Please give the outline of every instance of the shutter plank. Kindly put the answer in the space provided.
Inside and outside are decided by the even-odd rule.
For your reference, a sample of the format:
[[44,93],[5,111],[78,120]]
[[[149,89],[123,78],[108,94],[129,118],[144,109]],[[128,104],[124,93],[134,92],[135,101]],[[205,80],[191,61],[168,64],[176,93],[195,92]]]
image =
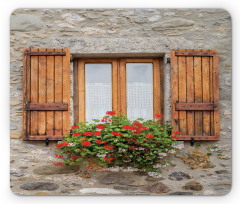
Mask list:
[[[213,103],[214,103],[213,88],[213,57],[210,57],[210,65],[209,78],[210,88],[209,86],[210,90],[210,102]],[[214,135],[214,113],[212,110],[210,113],[210,134],[213,135]]]
[[[31,102],[34,103],[38,103],[38,82],[39,74],[38,76],[39,70],[39,65],[38,60],[39,62],[39,57],[37,56],[31,56]],[[31,114],[31,135],[37,135],[38,131],[38,111],[32,111]],[[31,51],[38,51],[38,49],[31,49]]]
[[[202,69],[201,57],[194,57],[194,73],[195,95],[195,102],[197,103],[202,102],[202,72],[201,67]],[[202,120],[202,111],[195,111],[195,135],[202,135],[202,125],[203,127]],[[200,52],[202,50],[195,50],[193,51],[198,51]]]
[[[39,91],[39,103],[45,103],[46,101],[46,67],[47,69],[46,62],[46,56],[39,56]],[[38,114],[38,134],[40,135],[44,135],[46,132],[46,112],[44,111],[39,111]],[[45,49],[39,49],[39,52],[43,52],[47,50]]]
[[175,55],[175,50],[171,50],[170,54],[171,56],[171,116],[172,114],[171,121],[175,131],[179,131],[179,124],[178,111],[176,111],[175,106],[175,102],[178,101],[178,87],[179,83],[178,72],[178,64],[177,57]]
[[[218,54],[217,54],[213,56],[213,82],[214,98],[214,102],[217,106],[217,108],[214,112],[214,134],[218,139],[219,141],[220,137],[220,124],[219,113],[220,115],[219,106],[219,68],[218,70],[219,65],[219,61]],[[213,52],[217,50],[212,50]]]
[[78,60],[74,60],[73,63],[73,93],[74,91],[73,96],[73,103],[74,119],[74,124],[78,124],[79,122],[79,98],[78,93],[79,95],[78,86]]
[[[61,102],[62,104],[63,96],[63,85],[62,81],[63,77],[62,73],[62,67],[63,63],[62,60],[62,56],[55,56],[55,102],[57,103]],[[55,135],[62,135],[63,120],[63,115],[62,111],[55,111]],[[55,52],[60,52],[63,50],[61,49],[55,49]]]
[[[210,67],[209,66],[209,57],[202,57],[202,72],[203,90],[203,102],[206,103],[210,102],[210,90],[209,83],[210,79],[209,74]],[[210,112],[208,111],[203,111],[203,136],[209,136],[210,134]],[[203,50],[203,52],[207,52],[209,50]]]
[[[193,63],[193,57],[186,57],[187,75],[187,103],[193,103],[194,101],[194,86]],[[187,134],[191,136],[194,135],[194,111],[187,111]],[[194,50],[189,50],[192,51]]]
[[[178,57],[179,75],[179,100],[180,104],[181,102],[185,103],[186,101],[186,63],[185,56],[180,56]],[[186,111],[179,111],[179,116],[180,128],[180,132],[182,135],[186,135],[187,131],[186,132],[187,128]],[[185,51],[184,49],[182,50],[180,48],[180,51]]]
[[[30,51],[30,49],[23,49],[23,85],[23,138],[25,138],[28,136],[30,129],[30,112],[25,110],[26,107],[25,100],[29,103],[30,101],[30,88],[31,84],[30,77],[31,72],[30,67],[31,59],[30,61],[30,56],[25,54],[25,52]],[[27,65],[26,67],[26,63],[27,61]],[[26,96],[26,100],[25,98]]]
[[[54,56],[47,56],[47,103],[53,103],[54,101],[54,84],[55,78],[54,73],[55,75],[54,69],[54,65],[55,61],[54,60]],[[46,135],[51,136],[55,135],[54,134],[54,114],[55,116],[54,111],[47,111],[47,122]],[[48,52],[52,52],[55,50],[53,49],[47,49]]]
[[69,134],[70,132],[70,50],[68,49],[63,49],[63,52],[66,52],[66,54],[67,55],[63,56],[63,103],[65,103],[69,104],[69,107],[67,111],[63,111],[63,131],[63,135]]
[[154,59],[153,62],[153,117],[156,118],[155,115],[157,114],[161,114],[161,90],[160,73],[160,63],[159,59]]

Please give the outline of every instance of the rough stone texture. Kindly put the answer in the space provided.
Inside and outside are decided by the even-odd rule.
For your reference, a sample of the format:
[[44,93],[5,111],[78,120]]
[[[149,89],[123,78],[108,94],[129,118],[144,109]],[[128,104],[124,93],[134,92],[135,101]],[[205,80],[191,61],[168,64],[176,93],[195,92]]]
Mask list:
[[33,15],[23,14],[19,14],[15,15],[12,15],[10,21],[10,30],[13,31],[23,31],[21,32],[29,31],[33,31],[41,29],[41,20],[37,17]]
[[25,175],[22,173],[23,172],[15,169],[11,169],[10,172],[10,174],[16,177],[21,177]]
[[58,174],[62,174],[73,173],[79,170],[79,166],[64,166],[64,165],[60,167],[57,167],[51,164],[52,165],[48,165],[40,166],[33,170],[34,173],[41,175],[45,175]]
[[159,182],[157,183],[156,183],[152,185],[147,186],[143,188],[145,191],[150,191],[148,192],[159,194],[164,193],[166,193],[171,190],[164,184],[160,182]]
[[232,173],[227,170],[223,169],[224,170],[218,170],[214,172],[217,174],[228,174]]
[[182,187],[186,190],[190,190],[199,191],[203,189],[203,187],[199,182],[193,181],[189,181],[191,182],[186,183],[184,187]]
[[[227,11],[220,9],[17,9],[12,13],[10,32],[10,109],[11,163],[11,169],[20,169],[25,176],[16,177],[11,174],[11,185],[14,192],[21,194],[21,190],[19,186],[25,182],[33,182],[37,180],[50,181],[47,179],[58,180],[58,184],[69,182],[72,187],[71,182],[81,182],[83,187],[92,187],[106,185],[98,183],[99,175],[93,174],[91,178],[83,178],[73,173],[59,177],[54,175],[40,175],[33,173],[33,169],[43,166],[56,161],[53,153],[45,153],[42,142],[24,142],[20,139],[22,135],[22,76],[23,72],[22,53],[22,48],[70,48],[72,57],[163,57],[164,75],[164,117],[168,122],[171,116],[170,95],[170,64],[166,61],[170,56],[170,49],[217,49],[219,56],[220,116],[220,141],[200,141],[201,147],[197,150],[207,154],[206,148],[211,145],[218,146],[221,153],[213,152],[209,159],[216,167],[206,169],[198,168],[192,171],[188,164],[172,155],[171,159],[175,166],[168,166],[162,170],[163,174],[159,180],[163,179],[173,192],[182,192],[181,187],[185,185],[185,180],[178,181],[167,179],[170,172],[187,171],[194,179],[202,184],[205,190],[210,190],[216,195],[223,195],[229,192],[231,185],[230,175],[222,173],[218,174],[214,171],[225,170],[231,172],[231,97],[231,77],[232,73],[231,50],[231,16]],[[73,105],[72,101],[73,93],[73,66],[71,62],[71,99],[70,103],[71,115],[71,126],[73,123]],[[189,147],[189,143],[185,142],[184,152],[175,154],[188,154],[196,150],[195,147]],[[57,192],[39,192],[53,195],[60,194],[64,186]],[[76,185],[75,190],[68,190],[73,194],[79,194],[79,190]],[[135,175],[139,177],[139,182],[145,179],[144,175]],[[151,184],[158,181],[154,179],[146,179]],[[26,143],[36,145],[35,147],[25,146]],[[27,195],[32,194],[24,190],[22,194]],[[113,188],[113,183],[105,186]],[[203,190],[196,193],[203,195]],[[30,167],[22,170],[22,166]],[[24,177],[25,181],[17,180]],[[138,194],[145,194],[139,190]],[[205,178],[206,182],[200,181]],[[30,153],[34,150],[35,154]]]
[[181,180],[187,179],[191,179],[191,176],[188,174],[184,172],[174,172],[169,175],[169,179],[174,180],[180,181]]
[[111,184],[128,185],[130,185],[134,183],[135,182],[131,177],[126,175],[127,174],[120,173],[122,174],[118,173],[119,174],[115,173],[110,173],[99,179],[100,181],[100,183],[108,185]]
[[46,190],[50,191],[57,190],[59,187],[60,186],[54,183],[46,182],[34,182],[32,183],[27,183],[20,186],[21,189],[28,190]]
[[189,165],[192,169],[203,168],[213,168],[214,166],[214,165],[210,160],[209,156],[207,154],[202,152],[195,151],[188,154],[179,155],[175,154],[175,156],[181,158],[185,163],[189,164]]

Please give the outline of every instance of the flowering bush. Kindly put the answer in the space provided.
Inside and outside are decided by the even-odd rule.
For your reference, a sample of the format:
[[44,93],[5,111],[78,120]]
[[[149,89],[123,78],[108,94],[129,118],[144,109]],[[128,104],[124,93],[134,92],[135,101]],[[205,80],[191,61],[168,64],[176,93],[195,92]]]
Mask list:
[[98,165],[112,167],[116,166],[123,167],[130,167],[137,168],[141,170],[145,170],[159,172],[161,171],[153,167],[157,164],[164,164],[167,162],[162,159],[161,154],[173,149],[172,144],[176,142],[177,136],[181,133],[173,131],[171,136],[172,126],[168,123],[162,126],[159,122],[163,116],[159,114],[156,115],[157,119],[144,121],[141,117],[133,122],[127,119],[126,115],[120,111],[119,112],[111,111],[107,111],[106,116],[104,116],[102,120],[93,119],[94,123],[87,125],[87,123],[80,122],[78,125],[73,125],[72,130],[70,135],[66,135],[65,140],[61,143],[55,145],[55,148],[63,150],[59,153],[69,155],[64,160],[63,164],[70,165],[81,162],[83,159],[86,166],[88,164],[87,159],[91,158],[95,158],[95,161]]

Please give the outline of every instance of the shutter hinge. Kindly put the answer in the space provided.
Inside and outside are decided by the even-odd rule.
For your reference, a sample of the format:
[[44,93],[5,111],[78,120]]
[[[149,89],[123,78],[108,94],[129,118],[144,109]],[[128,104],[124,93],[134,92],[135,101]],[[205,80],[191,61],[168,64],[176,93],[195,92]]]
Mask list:
[[25,110],[28,111],[30,110],[29,103],[25,97],[24,101],[25,105]]
[[191,146],[194,146],[194,137],[191,137],[191,143],[190,141]]
[[49,147],[49,138],[47,136],[45,142],[47,147],[48,145]]
[[70,58],[70,63],[74,62],[73,61],[73,58],[71,56]]
[[167,63],[170,63],[171,62],[170,58],[167,58]]

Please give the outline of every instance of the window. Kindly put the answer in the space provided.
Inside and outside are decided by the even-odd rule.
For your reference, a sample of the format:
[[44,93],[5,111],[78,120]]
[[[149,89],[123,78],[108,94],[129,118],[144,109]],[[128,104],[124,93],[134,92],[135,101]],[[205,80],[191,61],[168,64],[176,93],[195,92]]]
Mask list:
[[86,122],[93,122],[92,120],[93,118],[98,119],[102,119],[103,115],[104,117],[107,110],[112,110],[112,91],[111,82],[112,78],[111,73],[111,64],[91,64],[87,63],[89,64],[85,64],[85,97],[86,97],[85,101],[86,107],[85,106],[86,112]]
[[126,70],[127,92],[127,114],[129,119],[132,120],[136,120],[137,118],[152,119],[153,115],[153,84],[152,63],[126,63]]
[[155,114],[163,114],[163,78],[162,59],[127,59],[74,59],[74,123],[83,122],[91,122],[95,118],[99,119],[103,117],[108,109],[115,111],[121,110],[126,113],[130,120],[134,120],[140,117],[146,120],[153,119]]

